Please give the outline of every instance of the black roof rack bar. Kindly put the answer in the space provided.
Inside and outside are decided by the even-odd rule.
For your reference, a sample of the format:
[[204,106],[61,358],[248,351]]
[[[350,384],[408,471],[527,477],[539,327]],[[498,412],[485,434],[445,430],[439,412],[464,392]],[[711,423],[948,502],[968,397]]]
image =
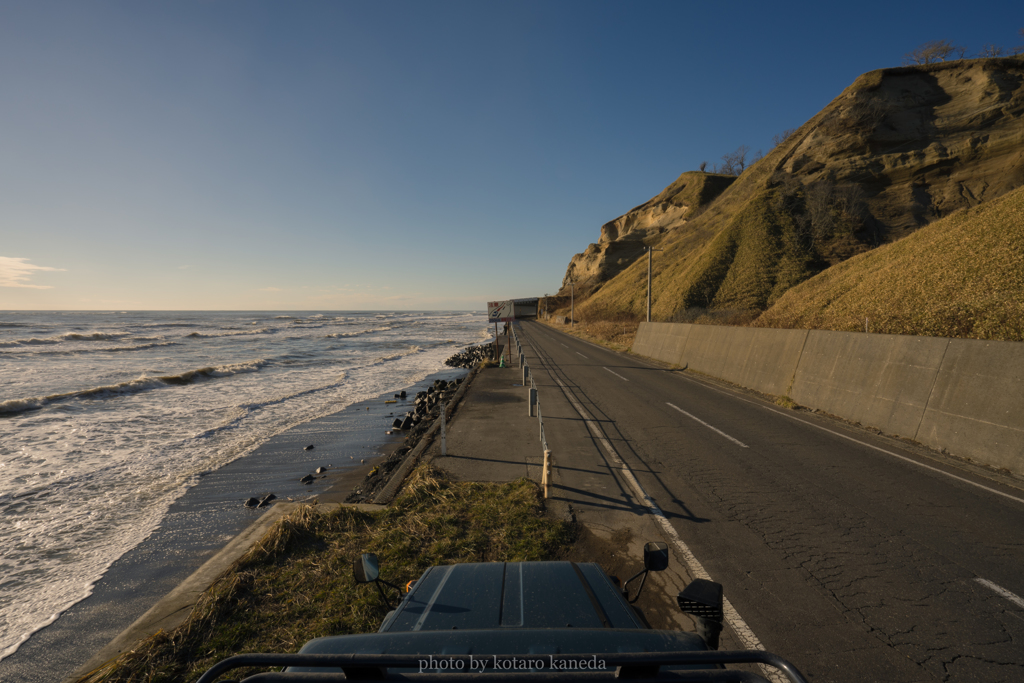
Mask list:
[[483,673],[458,673],[397,675],[379,679],[346,678],[343,674],[269,672],[258,674],[242,679],[241,683],[336,683],[352,681],[369,681],[373,680],[421,682],[494,683],[530,683],[538,681],[552,681],[556,683],[581,683],[588,681],[613,683],[617,681],[632,683],[772,683],[767,679],[755,673],[740,670],[706,669],[707,670],[667,671],[655,677],[619,677],[614,670],[602,672],[563,672],[505,673],[501,672]]

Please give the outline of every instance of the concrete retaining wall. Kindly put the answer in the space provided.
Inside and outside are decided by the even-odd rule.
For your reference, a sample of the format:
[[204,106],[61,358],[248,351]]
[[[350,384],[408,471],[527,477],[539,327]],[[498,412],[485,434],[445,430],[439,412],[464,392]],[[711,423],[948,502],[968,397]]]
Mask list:
[[1024,475],[1024,343],[951,339],[932,390],[924,416],[914,439],[935,448],[945,448],[952,453],[969,457],[993,466]]
[[798,330],[783,330],[662,323],[642,323],[633,346],[635,353],[717,377],[765,393],[788,396],[798,403],[931,446],[1024,476],[1024,343]]
[[913,438],[917,432],[949,340],[944,338],[936,338],[810,331],[789,396],[798,404],[820,409],[831,414],[878,428],[887,433]]

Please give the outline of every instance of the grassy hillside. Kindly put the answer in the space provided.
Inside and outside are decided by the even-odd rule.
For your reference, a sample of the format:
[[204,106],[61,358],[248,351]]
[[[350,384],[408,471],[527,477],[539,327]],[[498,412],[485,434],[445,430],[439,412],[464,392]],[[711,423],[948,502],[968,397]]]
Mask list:
[[893,244],[887,245],[834,266],[790,290],[754,322],[756,326],[840,330],[864,330],[866,317],[871,332],[1001,340],[1024,341],[1024,187],[980,206],[960,211],[934,223]]
[[[898,244],[930,225],[951,226],[954,222],[942,220],[966,208],[983,206],[1024,185],[1024,160],[1019,143],[1024,132],[1024,58],[969,60],[874,71],[861,76],[821,111],[741,175],[700,211],[663,225],[664,233],[643,242],[655,245],[652,319],[746,324],[773,308],[760,324],[818,326],[828,317],[805,311],[783,315],[781,305],[790,289],[882,246]],[[646,315],[647,263],[641,243],[629,259],[619,258],[621,272],[591,289],[577,287],[576,314],[590,320]],[[948,299],[935,301],[946,308],[907,318],[899,329],[908,334],[945,334],[954,328],[1009,339],[1014,333],[991,318],[1004,303],[961,302],[954,312]],[[687,173],[641,208],[674,207],[672,197],[692,194],[699,174]],[[965,315],[986,308],[986,322],[965,323]],[[945,260],[924,253],[922,262],[941,269]],[[568,273],[581,283],[577,255]],[[895,291],[877,293],[881,302],[903,294]],[[987,263],[991,260],[979,253],[975,260]],[[850,319],[839,328],[854,329]],[[1003,291],[992,282],[990,291]]]
[[665,202],[669,202],[677,206],[686,206],[691,208],[691,215],[708,204],[716,198],[736,180],[735,176],[695,171],[689,171],[683,173],[670,185],[659,194],[640,208]]

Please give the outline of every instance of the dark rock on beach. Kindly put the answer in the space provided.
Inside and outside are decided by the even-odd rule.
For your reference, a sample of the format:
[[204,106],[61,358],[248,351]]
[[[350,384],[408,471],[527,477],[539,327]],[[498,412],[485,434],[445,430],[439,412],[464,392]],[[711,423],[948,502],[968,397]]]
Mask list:
[[246,508],[263,508],[269,506],[270,502],[278,497],[273,493],[269,493],[261,499],[253,497],[248,498],[243,504]]
[[401,446],[370,472],[358,489],[348,496],[347,502],[353,502],[372,501],[377,494],[386,484],[394,472],[401,464],[406,456],[412,449],[407,446]]

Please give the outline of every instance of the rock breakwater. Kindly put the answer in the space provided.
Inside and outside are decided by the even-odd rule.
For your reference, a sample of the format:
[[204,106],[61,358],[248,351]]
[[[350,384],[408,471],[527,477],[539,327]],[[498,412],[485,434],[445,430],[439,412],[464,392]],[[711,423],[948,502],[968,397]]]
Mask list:
[[413,410],[406,412],[404,416],[396,417],[392,425],[392,433],[399,430],[408,431],[404,445],[400,447],[374,468],[357,488],[347,497],[346,502],[371,502],[384,487],[414,447],[440,416],[442,407],[451,403],[456,392],[464,380],[460,378],[452,381],[438,379],[424,391],[417,392]]
[[471,346],[466,348],[447,359],[444,364],[450,367],[471,369],[483,361],[493,359],[494,355],[493,345],[489,344]]

